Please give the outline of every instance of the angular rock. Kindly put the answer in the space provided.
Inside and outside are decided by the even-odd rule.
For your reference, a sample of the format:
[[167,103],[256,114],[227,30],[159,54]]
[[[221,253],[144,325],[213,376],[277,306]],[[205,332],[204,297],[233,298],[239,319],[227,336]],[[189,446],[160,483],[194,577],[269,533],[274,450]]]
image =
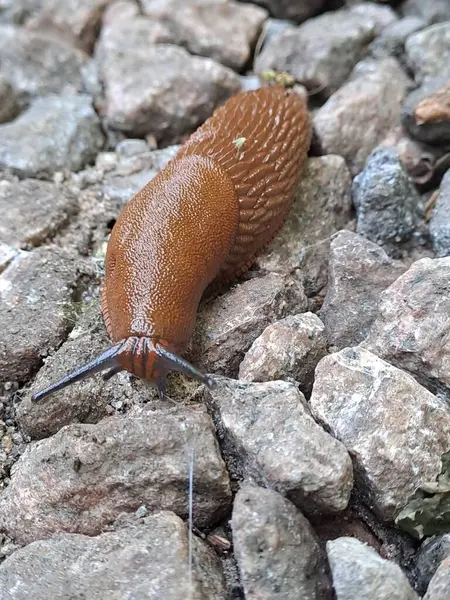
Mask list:
[[74,303],[78,295],[78,288],[85,268],[84,264],[56,247],[34,249],[30,253],[21,252],[2,273],[0,277],[0,329],[2,333],[0,341],[0,381],[26,381],[37,368],[45,355],[62,342],[70,329],[75,309]]
[[300,598],[309,599],[329,599],[332,595],[328,566],[311,525],[295,506],[276,492],[272,490],[244,484],[235,497],[231,524],[233,532],[234,548],[245,593],[246,600],[272,600],[276,598],[291,600]]
[[2,75],[0,75],[0,124],[8,121],[12,119],[17,115],[19,108],[17,100],[16,95],[11,85],[7,79]]
[[318,137],[323,153],[339,154],[344,157],[354,175],[361,171],[369,154],[386,136],[391,129],[398,124],[402,102],[407,90],[408,80],[398,62],[391,57],[380,61],[371,61],[367,60],[356,67],[349,81],[340,88],[316,113],[313,119],[314,129]]
[[320,12],[325,3],[325,0],[255,0],[255,3],[259,4],[268,10],[272,16],[278,19],[287,19],[295,21],[299,23],[304,21]]
[[59,170],[67,169],[75,171],[79,170],[94,159],[104,140],[100,125],[100,121],[92,106],[90,97],[83,95],[65,97],[52,95],[34,100],[30,107],[13,122],[0,126],[0,168],[8,168],[22,177],[48,176]]
[[352,217],[351,210],[351,176],[342,157],[335,155],[328,155],[309,159],[297,191],[292,208],[284,226],[267,249],[257,260],[257,264],[261,270],[280,272],[299,270],[304,280],[305,290],[308,296],[313,295],[327,284],[327,266],[329,250],[329,237],[337,231],[347,226]]
[[148,600],[161,600],[161,592],[166,600],[185,600],[191,594],[200,600],[225,600],[226,594],[220,561],[208,547],[194,535],[193,540],[193,555],[192,588],[190,588],[188,570],[188,540],[186,527],[180,518],[169,512],[160,512],[145,518],[141,524],[91,537],[75,534],[57,534],[52,539],[36,541],[19,550],[0,566],[0,591],[10,600],[24,600],[31,597],[35,600],[47,600],[51,598],[85,598],[91,600],[118,600],[124,598],[144,598]]
[[352,190],[352,196],[357,215],[356,232],[382,246],[391,254],[397,254],[399,245],[410,240],[418,225],[422,207],[420,197],[403,166],[396,149],[379,147],[371,153],[363,170],[353,181]]
[[412,493],[425,482],[434,481],[441,468],[441,455],[450,449],[450,410],[444,401],[434,396],[407,374],[362,348],[356,347],[346,349],[323,358],[316,368],[315,379],[310,405],[313,417],[344,444],[353,458],[359,491],[380,519],[390,521],[398,510],[404,506]]
[[407,38],[414,33],[426,27],[426,21],[417,16],[407,16],[386,26],[380,35],[373,41],[369,47],[369,54],[375,58],[382,59],[391,56],[396,58],[403,59],[404,50],[404,46]]
[[406,15],[416,15],[423,19],[430,24],[437,23],[443,21],[450,21],[450,6],[447,0],[434,0],[431,2],[423,2],[423,0],[407,0],[402,4],[401,9],[402,13]]
[[447,558],[440,564],[431,581],[423,600],[445,600],[450,597],[450,558]]
[[307,514],[327,514],[344,510],[348,503],[353,483],[352,464],[344,446],[318,426],[311,417],[304,397],[294,384],[285,382],[251,383],[216,377],[216,387],[206,393],[207,404],[212,412],[221,442],[221,448],[231,469],[238,478],[249,478],[255,482],[280,492]]
[[430,224],[430,235],[435,253],[439,257],[450,256],[450,170],[448,170],[442,181],[439,193],[431,215]]
[[226,514],[231,498],[229,479],[214,435],[212,423],[202,406],[197,409],[190,407],[170,411],[141,409],[122,417],[110,417],[97,424],[69,425],[50,438],[33,444],[16,463],[9,486],[0,498],[0,530],[8,532],[20,543],[28,543],[37,539],[51,537],[56,531],[97,535],[123,512],[132,512],[144,504],[149,511],[170,510],[184,518],[188,515],[188,459],[190,447],[194,453],[194,522],[200,527],[213,524]]
[[210,5],[188,4],[170,12],[163,21],[168,27],[173,36],[174,43],[184,46],[193,54],[211,58],[235,70],[242,70],[247,64],[251,56],[251,51],[257,39],[268,13],[263,9],[254,5],[231,1],[224,3],[214,3]]
[[415,378],[434,392],[450,394],[450,340],[448,334],[450,327],[450,257],[434,259],[426,258],[417,261],[387,289],[382,293],[377,317],[374,322],[367,337],[361,345],[381,358],[412,374]]
[[374,39],[376,26],[374,20],[368,20],[366,16],[353,13],[347,10],[329,12],[309,20],[298,28],[285,29],[266,44],[255,63],[255,71],[260,74],[267,70],[286,71],[310,90],[318,90],[327,97],[337,90],[346,80],[355,64],[362,58],[365,48]]
[[61,229],[78,210],[78,206],[74,200],[66,195],[53,183],[30,179],[19,181],[9,181],[0,179],[0,212],[3,216],[0,225],[0,238],[1,242],[17,247],[23,248],[37,246],[48,240],[53,238],[56,232]]
[[187,132],[192,131],[212,113],[214,108],[240,89],[239,76],[229,69],[209,59],[191,56],[184,49],[168,44],[153,44],[137,43],[133,52],[107,52],[100,64],[100,70],[105,90],[105,105],[103,111],[107,122],[111,128],[136,136],[154,135],[158,141],[170,142]]
[[182,7],[189,5],[205,6],[213,4],[224,4],[229,0],[140,0],[141,7],[144,14],[156,19],[164,19],[169,13],[169,11],[177,10]]
[[401,118],[403,126],[408,130],[412,137],[429,144],[450,144],[450,85],[443,85],[443,80],[438,79],[436,80],[431,80],[418,89],[409,94],[403,106],[402,111]]
[[340,349],[360,343],[366,336],[373,321],[376,317],[380,294],[406,270],[406,266],[399,262],[393,260],[377,245],[354,233],[347,231],[340,231],[331,241],[328,285],[324,303],[319,313],[324,323],[329,343]]
[[332,573],[333,585],[336,595],[336,600],[418,600],[418,596],[411,587],[406,577],[399,566],[393,562],[381,558],[375,550],[357,539],[349,537],[344,537],[327,542],[326,546],[328,558]]
[[289,316],[270,325],[264,331],[254,342],[246,354],[239,368],[239,379],[249,381],[259,382],[279,380],[291,378],[298,382],[300,388],[303,393],[309,393],[311,389],[315,368],[320,359],[327,354],[327,339],[324,325],[318,317],[312,313],[308,312],[303,314]]
[[205,371],[230,376],[237,374],[241,360],[254,341],[264,330],[271,323],[290,314],[304,311],[307,307],[307,301],[302,287],[295,279],[273,273],[256,279],[252,279],[238,285],[219,297],[208,301],[199,311],[196,328],[190,351],[191,360]]
[[16,91],[27,95],[38,96],[53,93],[73,92],[78,91],[82,88],[83,78],[82,71],[89,61],[89,57],[83,52],[74,48],[62,41],[44,35],[38,32],[32,32],[10,25],[0,25],[0,73],[6,76]]
[[450,81],[450,22],[444,22],[424,29],[410,36],[407,40],[405,46],[406,55],[408,63],[415,76],[415,80],[420,83],[429,78],[441,78],[447,81]]
[[350,14],[355,14],[360,16],[373,23],[375,36],[379,36],[388,27],[393,25],[399,21],[398,17],[393,9],[389,6],[378,4],[372,1],[361,1],[363,2],[358,2],[349,7]]
[[450,558],[450,533],[444,535],[425,539],[418,552],[416,558],[417,590],[419,594],[424,595],[432,578],[443,560]]

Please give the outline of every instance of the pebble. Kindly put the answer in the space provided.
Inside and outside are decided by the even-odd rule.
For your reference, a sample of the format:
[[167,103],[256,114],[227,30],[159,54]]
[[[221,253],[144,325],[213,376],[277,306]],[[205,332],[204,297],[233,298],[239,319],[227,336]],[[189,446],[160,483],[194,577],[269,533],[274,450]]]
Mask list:
[[53,93],[73,92],[82,90],[83,80],[83,68],[88,64],[89,58],[87,54],[53,37],[48,37],[40,32],[33,32],[11,25],[0,24],[0,73],[4,75],[18,93],[28,96],[40,96]]
[[327,267],[330,238],[335,232],[347,226],[352,218],[351,193],[351,176],[343,158],[336,155],[326,155],[309,159],[299,185],[292,208],[284,226],[264,253],[255,262],[261,270],[271,272],[300,272],[307,296],[316,295],[327,283]]
[[198,600],[226,600],[226,591],[220,560],[203,542],[194,535],[192,540],[195,559],[193,563],[191,588],[188,567],[188,536],[186,527],[182,520],[171,512],[159,512],[145,518],[143,523],[138,526],[130,526],[93,537],[84,535],[61,533],[48,540],[37,541],[17,551],[0,565],[0,588],[9,600],[47,600],[51,598],[85,598],[91,600],[120,600],[124,598],[140,598],[148,600],[185,600],[190,594]]
[[429,144],[436,145],[440,145],[450,144],[450,84],[444,84],[442,79],[432,79],[408,95],[402,109],[401,120],[403,125],[412,137]]
[[[344,83],[354,66],[361,58],[367,45],[373,40],[375,33],[375,23],[365,15],[344,10],[326,13],[311,19],[297,28],[288,28],[267,42],[254,64],[257,73],[261,74],[268,70],[286,71],[309,90],[319,90],[322,95],[328,97]],[[325,30],[327,35],[322,35]]]
[[432,578],[443,560],[450,558],[450,534],[447,534],[430,538],[426,538],[420,547],[416,556],[415,564],[415,568],[417,575],[417,590],[419,594],[424,595]]
[[238,374],[239,365],[250,346],[269,324],[290,314],[302,312],[307,309],[307,300],[301,284],[291,277],[271,273],[262,277],[244,281],[217,298],[205,303],[199,310],[194,337],[191,344],[190,360],[207,372],[212,372],[227,376],[234,376]]
[[360,343],[366,336],[372,323],[376,316],[380,294],[407,269],[403,264],[390,258],[381,247],[359,235],[349,231],[340,231],[331,240],[327,291],[324,302],[319,314],[325,325],[327,337],[330,344],[340,349]]
[[357,539],[348,537],[344,537],[329,541],[326,545],[327,554],[332,573],[333,585],[336,595],[336,600],[419,600],[418,596],[411,587],[406,577],[399,566],[393,562],[381,558],[375,550]]
[[429,584],[428,588],[423,600],[447,600],[450,596],[450,557],[442,561]]
[[434,251],[437,257],[441,257],[450,256],[450,170],[448,170],[442,181],[437,199],[431,215],[430,224],[430,235]]
[[247,484],[243,484],[235,498],[231,523],[233,532],[234,547],[246,600],[272,600],[278,598],[285,600],[310,599],[323,599],[331,597],[331,588],[326,560],[317,538],[309,522],[294,505],[275,491]]
[[386,136],[391,129],[398,124],[401,106],[407,90],[408,80],[399,63],[394,58],[387,58],[379,61],[367,60],[356,67],[349,81],[340,88],[315,114],[313,120],[314,128],[323,152],[327,154],[339,154],[345,158],[354,176],[363,169],[369,154]]
[[291,378],[298,382],[300,390],[304,393],[309,393],[311,390],[315,367],[321,358],[327,354],[327,339],[324,325],[315,314],[308,312],[303,314],[289,316],[268,326],[260,336],[255,340],[242,361],[239,368],[239,379],[249,381],[259,382],[281,380]]
[[352,465],[350,458],[343,445],[327,433],[312,419],[304,397],[294,384],[280,381],[261,383],[253,383],[216,377],[216,386],[206,393],[206,400],[214,419],[225,458],[232,474],[239,478],[249,478],[256,483],[275,490],[287,497],[303,511],[309,514],[331,514],[344,510],[348,503],[353,484]]
[[433,259],[425,258],[418,260],[388,288],[381,294],[378,314],[367,337],[362,343],[363,347],[396,366],[410,373],[431,391],[443,393],[448,396],[450,392],[450,341],[448,334],[450,327],[450,257]]
[[135,512],[143,503],[151,513],[157,510],[169,510],[186,519],[188,512],[188,450],[192,446],[194,454],[194,490],[195,522],[198,527],[211,526],[223,518],[230,506],[231,496],[229,478],[216,441],[211,420],[202,407],[194,408],[190,407],[171,410],[141,410],[125,416],[109,417],[97,424],[74,424],[67,426],[51,437],[31,445],[16,463],[10,484],[0,498],[0,530],[11,535],[22,544],[49,537],[58,532],[80,533],[91,536],[100,534],[121,512]]
[[435,78],[442,78],[448,82],[450,79],[450,21],[431,26],[409,36],[406,42],[405,47],[407,61],[415,76],[416,82],[421,83],[428,79]]
[[78,171],[93,160],[103,144],[104,138],[100,125],[100,121],[92,106],[91,98],[85,95],[71,96],[50,95],[35,100],[28,109],[14,121],[0,126],[0,168],[8,168],[22,177],[49,176],[58,171],[66,169]]
[[384,521],[391,521],[419,486],[429,481],[434,481],[441,469],[441,455],[450,450],[450,410],[444,401],[434,396],[414,380],[411,376],[360,347],[342,349],[322,359],[316,369],[314,385],[310,401],[312,416],[345,445],[354,460],[358,491],[378,517]]
[[397,151],[393,148],[380,147],[374,150],[369,156],[365,167],[361,173],[355,177],[352,186],[352,195],[357,215],[356,231],[371,241],[383,246],[389,254],[395,255],[399,253],[399,246],[411,239],[419,223],[421,204],[421,199],[402,164]]

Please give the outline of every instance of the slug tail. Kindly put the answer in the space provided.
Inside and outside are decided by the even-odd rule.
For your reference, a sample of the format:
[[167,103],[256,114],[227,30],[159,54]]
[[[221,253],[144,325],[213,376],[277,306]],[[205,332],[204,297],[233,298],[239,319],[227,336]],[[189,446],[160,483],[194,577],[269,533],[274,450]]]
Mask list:
[[74,371],[65,377],[36,394],[32,395],[31,400],[37,402],[43,399],[52,393],[62,389],[76,382],[83,380],[100,371],[110,368],[111,370],[104,376],[108,378],[123,369],[119,365],[118,358],[122,350],[123,342],[109,348],[98,357],[89,363]]

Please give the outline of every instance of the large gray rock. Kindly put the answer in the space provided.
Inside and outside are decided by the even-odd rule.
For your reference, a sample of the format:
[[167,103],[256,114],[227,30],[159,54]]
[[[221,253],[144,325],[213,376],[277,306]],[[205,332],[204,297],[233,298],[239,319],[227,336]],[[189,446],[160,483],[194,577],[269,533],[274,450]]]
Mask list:
[[205,371],[228,376],[237,376],[240,363],[250,346],[268,325],[288,315],[305,311],[307,307],[307,300],[300,282],[290,277],[272,273],[265,276],[246,281],[229,290],[222,295],[205,303],[199,310],[196,327],[189,354],[191,360]]
[[298,600],[327,600],[331,598],[331,588],[327,564],[312,527],[298,509],[276,492],[247,484],[240,489],[235,498],[231,526],[232,524],[234,548],[240,572],[246,600]]
[[221,441],[221,445],[229,466],[237,477],[251,478],[255,482],[279,491],[308,514],[333,513],[344,510],[348,503],[353,483],[351,460],[343,445],[318,426],[311,417],[305,399],[295,385],[286,382],[250,383],[217,377],[215,387],[206,393],[206,399],[212,413]]
[[0,341],[0,381],[26,381],[39,366],[43,358],[51,350],[59,346],[71,329],[75,311],[74,303],[80,290],[82,277],[86,270],[85,263],[62,250],[55,247],[44,247],[28,252],[19,252],[0,276],[0,329],[2,333]]
[[374,21],[369,19],[364,15],[356,14],[346,10],[327,13],[309,20],[297,28],[292,27],[284,30],[267,43],[255,63],[255,70],[260,74],[267,70],[286,71],[310,90],[320,90],[322,94],[328,96],[337,90],[346,80],[355,64],[362,58],[365,48],[374,38],[376,25]]
[[382,246],[392,255],[398,254],[399,245],[410,240],[419,223],[421,207],[421,199],[402,164],[397,151],[392,148],[379,147],[371,153],[363,170],[353,181],[352,190],[352,196],[357,215],[356,232]]
[[53,37],[46,37],[43,33],[27,31],[23,28],[0,24],[0,73],[7,77],[17,92],[35,96],[56,93],[79,91],[82,87],[83,81],[83,68],[88,64],[89,58],[85,53]]
[[446,559],[450,558],[450,533],[444,535],[425,539],[418,551],[416,558],[415,570],[417,575],[417,591],[423,595],[426,591],[431,580],[442,561]]
[[327,542],[326,546],[328,558],[332,573],[333,585],[336,595],[336,600],[418,600],[418,596],[411,587],[405,575],[397,564],[381,558],[374,549],[355,538],[343,537]]
[[450,410],[444,401],[434,396],[420,385],[409,375],[386,362],[363,348],[348,348],[323,358],[316,369],[315,379],[310,405],[313,416],[346,446],[353,458],[359,490],[374,511],[382,520],[390,521],[419,486],[436,478],[440,471],[442,454],[450,450]]
[[327,281],[327,267],[330,238],[335,232],[347,226],[352,217],[350,187],[351,189],[351,176],[342,157],[335,155],[328,155],[309,159],[297,190],[293,205],[284,226],[267,249],[257,260],[257,264],[261,270],[280,272],[298,271],[304,282],[305,290],[308,296],[315,294],[325,286]]
[[437,199],[431,215],[430,224],[430,234],[434,251],[438,257],[450,256],[450,170],[448,170],[442,181]]
[[425,2],[422,0],[407,0],[402,4],[401,9],[402,13],[406,15],[413,15],[418,16],[431,24],[450,20],[450,5],[447,0],[434,0],[431,2]]
[[430,80],[416,90],[409,94],[403,106],[402,111],[401,118],[403,126],[408,130],[412,137],[429,144],[443,145],[450,144],[450,84],[443,79],[439,78]]
[[450,558],[447,558],[442,561],[431,580],[423,600],[447,600],[450,596]]
[[401,60],[403,59],[405,41],[410,35],[426,27],[426,22],[421,18],[413,16],[407,16],[385,27],[381,33],[369,46],[369,54],[374,57],[380,59],[392,56]]
[[407,40],[405,46],[407,60],[410,67],[414,73],[416,81],[421,82],[427,79],[438,77],[450,81],[450,21],[428,27],[410,36]]
[[450,327],[450,257],[435,259],[425,258],[417,261],[387,289],[382,293],[378,314],[366,339],[361,345],[385,360],[408,372],[434,392],[450,393],[450,340],[448,334]]
[[309,312],[302,314],[289,316],[270,325],[264,331],[254,342],[246,354],[239,368],[239,378],[248,381],[271,381],[289,378],[298,382],[300,389],[303,393],[309,393],[311,389],[315,368],[320,359],[327,354],[327,339],[324,325],[315,314]]
[[349,81],[345,84],[316,112],[313,120],[314,128],[324,153],[340,154],[344,156],[354,175],[361,171],[370,153],[386,136],[389,131],[398,124],[401,106],[407,90],[408,79],[397,61],[391,57],[378,61],[364,61],[355,68]]
[[52,95],[36,99],[27,110],[14,121],[0,126],[0,168],[8,168],[22,177],[48,176],[59,170],[67,169],[77,171],[93,160],[103,144],[104,138],[100,125],[100,121],[92,106],[91,98],[85,95],[71,96],[61,96]]
[[132,51],[124,52],[122,46],[118,50],[106,50],[99,59],[100,76],[104,84],[105,101],[102,110],[110,127],[131,135],[143,136],[151,133],[160,141],[168,142],[178,139],[181,135],[193,130],[211,114],[214,108],[241,89],[238,74],[212,60],[190,55],[185,49],[169,44],[148,44],[143,39],[134,43]]
[[53,237],[79,210],[76,201],[67,195],[53,183],[30,179],[19,181],[9,181],[0,179],[0,212],[3,216],[0,222],[0,240],[4,243],[16,247],[31,247],[39,245]]
[[354,233],[347,231],[340,231],[331,241],[328,285],[324,303],[319,313],[325,325],[328,341],[340,349],[360,343],[366,336],[371,325],[377,314],[380,293],[385,289],[406,270],[406,266],[399,262],[393,260],[377,245]]
[[186,600],[189,596],[201,600],[226,600],[226,591],[219,558],[201,541],[195,535],[192,540],[194,556],[191,579],[188,568],[188,536],[186,526],[180,518],[169,512],[160,512],[145,518],[142,523],[105,533],[95,537],[73,534],[58,534],[51,539],[34,542],[16,552],[0,566],[0,595],[5,600],[25,600],[31,597],[35,600],[82,598],[93,600],[121,600],[128,598],[151,600]]
[[31,445],[15,465],[9,486],[0,498],[0,530],[9,534],[22,544],[63,532],[96,535],[123,512],[132,512],[144,504],[148,510],[172,510],[184,519],[188,513],[188,458],[191,447],[194,454],[194,491],[195,521],[198,526],[212,525],[225,515],[229,507],[231,498],[229,479],[213,431],[213,424],[203,408],[180,408],[173,411],[137,409],[131,414],[119,417],[110,417],[95,425],[69,425],[51,437]]

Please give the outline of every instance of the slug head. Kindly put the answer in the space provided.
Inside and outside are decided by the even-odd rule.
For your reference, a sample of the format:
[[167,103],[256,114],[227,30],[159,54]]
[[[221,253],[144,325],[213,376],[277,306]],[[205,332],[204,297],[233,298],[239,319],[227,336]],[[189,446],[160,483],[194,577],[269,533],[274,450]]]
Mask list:
[[109,348],[98,357],[89,363],[81,367],[52,385],[32,396],[32,401],[39,401],[52,393],[90,376],[98,372],[108,370],[102,377],[107,380],[120,371],[125,370],[142,379],[153,382],[157,388],[160,399],[164,398],[167,376],[170,371],[176,371],[197,379],[209,387],[212,387],[212,380],[182,358],[168,350],[166,342],[162,340],[155,341],[148,337],[130,337]]

